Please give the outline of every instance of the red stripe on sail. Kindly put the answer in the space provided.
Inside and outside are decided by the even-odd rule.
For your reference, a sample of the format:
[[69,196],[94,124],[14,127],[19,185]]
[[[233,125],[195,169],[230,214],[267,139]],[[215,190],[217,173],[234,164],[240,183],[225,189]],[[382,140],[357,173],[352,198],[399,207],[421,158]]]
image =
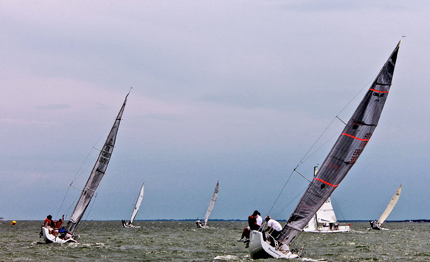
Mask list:
[[337,187],[339,185],[334,185],[323,180],[316,178],[314,178],[314,179],[326,184],[333,187]]
[[344,133],[341,134],[347,136],[348,136],[361,141],[368,141],[371,139],[361,139],[351,135]]
[[389,91],[381,91],[373,89],[369,89],[369,90],[380,93],[389,93]]

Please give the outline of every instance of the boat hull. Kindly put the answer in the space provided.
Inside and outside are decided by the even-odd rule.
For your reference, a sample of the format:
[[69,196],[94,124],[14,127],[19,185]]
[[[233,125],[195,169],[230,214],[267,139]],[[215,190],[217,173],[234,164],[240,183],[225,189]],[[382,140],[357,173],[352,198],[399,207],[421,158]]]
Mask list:
[[350,226],[338,226],[338,228],[336,229],[331,229],[328,227],[319,227],[319,228],[315,230],[307,229],[306,228],[303,230],[304,232],[313,233],[343,233],[350,232]]
[[61,239],[61,238],[50,233],[50,229],[46,228],[47,227],[42,227],[42,232],[45,243],[56,243],[60,244],[67,243],[72,243],[70,242],[76,243],[77,241],[71,237],[67,239]]
[[122,224],[124,228],[140,228],[140,226],[136,226],[129,222],[125,222],[125,220],[122,220]]
[[251,231],[250,237],[250,241],[248,249],[251,258],[254,259],[274,258],[279,259],[291,259],[296,258],[299,256],[296,254],[294,254],[289,251],[284,251],[278,250],[263,240],[263,237],[262,232],[256,231]]

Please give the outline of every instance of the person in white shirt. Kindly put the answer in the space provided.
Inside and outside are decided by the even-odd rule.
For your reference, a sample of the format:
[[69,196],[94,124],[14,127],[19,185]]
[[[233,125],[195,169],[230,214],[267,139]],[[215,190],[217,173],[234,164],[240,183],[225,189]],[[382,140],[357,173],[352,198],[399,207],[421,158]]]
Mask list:
[[280,233],[282,229],[282,225],[277,221],[273,219],[270,218],[270,216],[266,216],[265,220],[267,223],[267,232],[271,235],[270,240],[272,246],[275,246],[275,241],[274,241]]

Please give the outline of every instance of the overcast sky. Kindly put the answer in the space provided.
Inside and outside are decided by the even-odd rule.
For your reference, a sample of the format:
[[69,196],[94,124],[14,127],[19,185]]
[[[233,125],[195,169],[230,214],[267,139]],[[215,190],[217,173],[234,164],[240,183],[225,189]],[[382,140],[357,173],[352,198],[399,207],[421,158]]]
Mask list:
[[[145,182],[145,196],[137,219],[193,219],[204,215],[217,180],[221,181],[219,197],[211,219],[244,219],[257,208],[264,216],[268,213],[296,165],[336,116],[346,122],[398,42],[402,40],[390,94],[377,129],[360,158],[332,196],[338,219],[378,219],[400,184],[404,186],[399,202],[388,219],[430,219],[428,160],[429,156],[429,89],[430,3],[426,1],[140,1],[10,1],[0,2],[0,165],[0,216],[10,220],[42,220],[48,215],[70,214],[79,191],[68,186],[83,187],[98,154],[93,148],[101,147],[128,91],[132,87],[112,158],[95,200],[83,219],[113,220],[129,219],[140,185]],[[288,218],[308,183],[295,172],[270,214],[279,220]],[[310,180],[314,165],[321,164],[343,128],[342,121],[335,120],[314,150],[319,149],[298,168]]]

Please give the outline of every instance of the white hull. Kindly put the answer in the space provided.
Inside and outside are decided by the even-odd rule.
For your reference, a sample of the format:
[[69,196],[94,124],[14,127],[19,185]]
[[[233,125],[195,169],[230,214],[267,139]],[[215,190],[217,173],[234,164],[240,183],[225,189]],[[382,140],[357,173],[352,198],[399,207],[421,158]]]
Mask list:
[[296,258],[299,256],[296,254],[294,254],[289,251],[284,251],[278,250],[263,240],[263,236],[261,232],[257,231],[251,231],[250,241],[248,251],[249,249],[250,257],[253,259],[269,258],[286,259],[291,259]]
[[336,229],[331,229],[328,227],[320,227],[315,230],[311,229],[303,229],[304,232],[313,233],[343,233],[350,232],[350,226],[338,226],[338,228]]
[[76,243],[77,241],[71,237],[65,240],[60,238],[59,235],[61,234],[57,234],[57,236],[52,235],[54,234],[49,233],[50,230],[48,228],[44,227],[42,227],[43,238],[44,238],[45,243],[56,243],[61,244],[70,242],[74,242]]
[[140,226],[136,226],[130,223],[127,223],[123,222],[122,224],[124,228],[140,228]]

